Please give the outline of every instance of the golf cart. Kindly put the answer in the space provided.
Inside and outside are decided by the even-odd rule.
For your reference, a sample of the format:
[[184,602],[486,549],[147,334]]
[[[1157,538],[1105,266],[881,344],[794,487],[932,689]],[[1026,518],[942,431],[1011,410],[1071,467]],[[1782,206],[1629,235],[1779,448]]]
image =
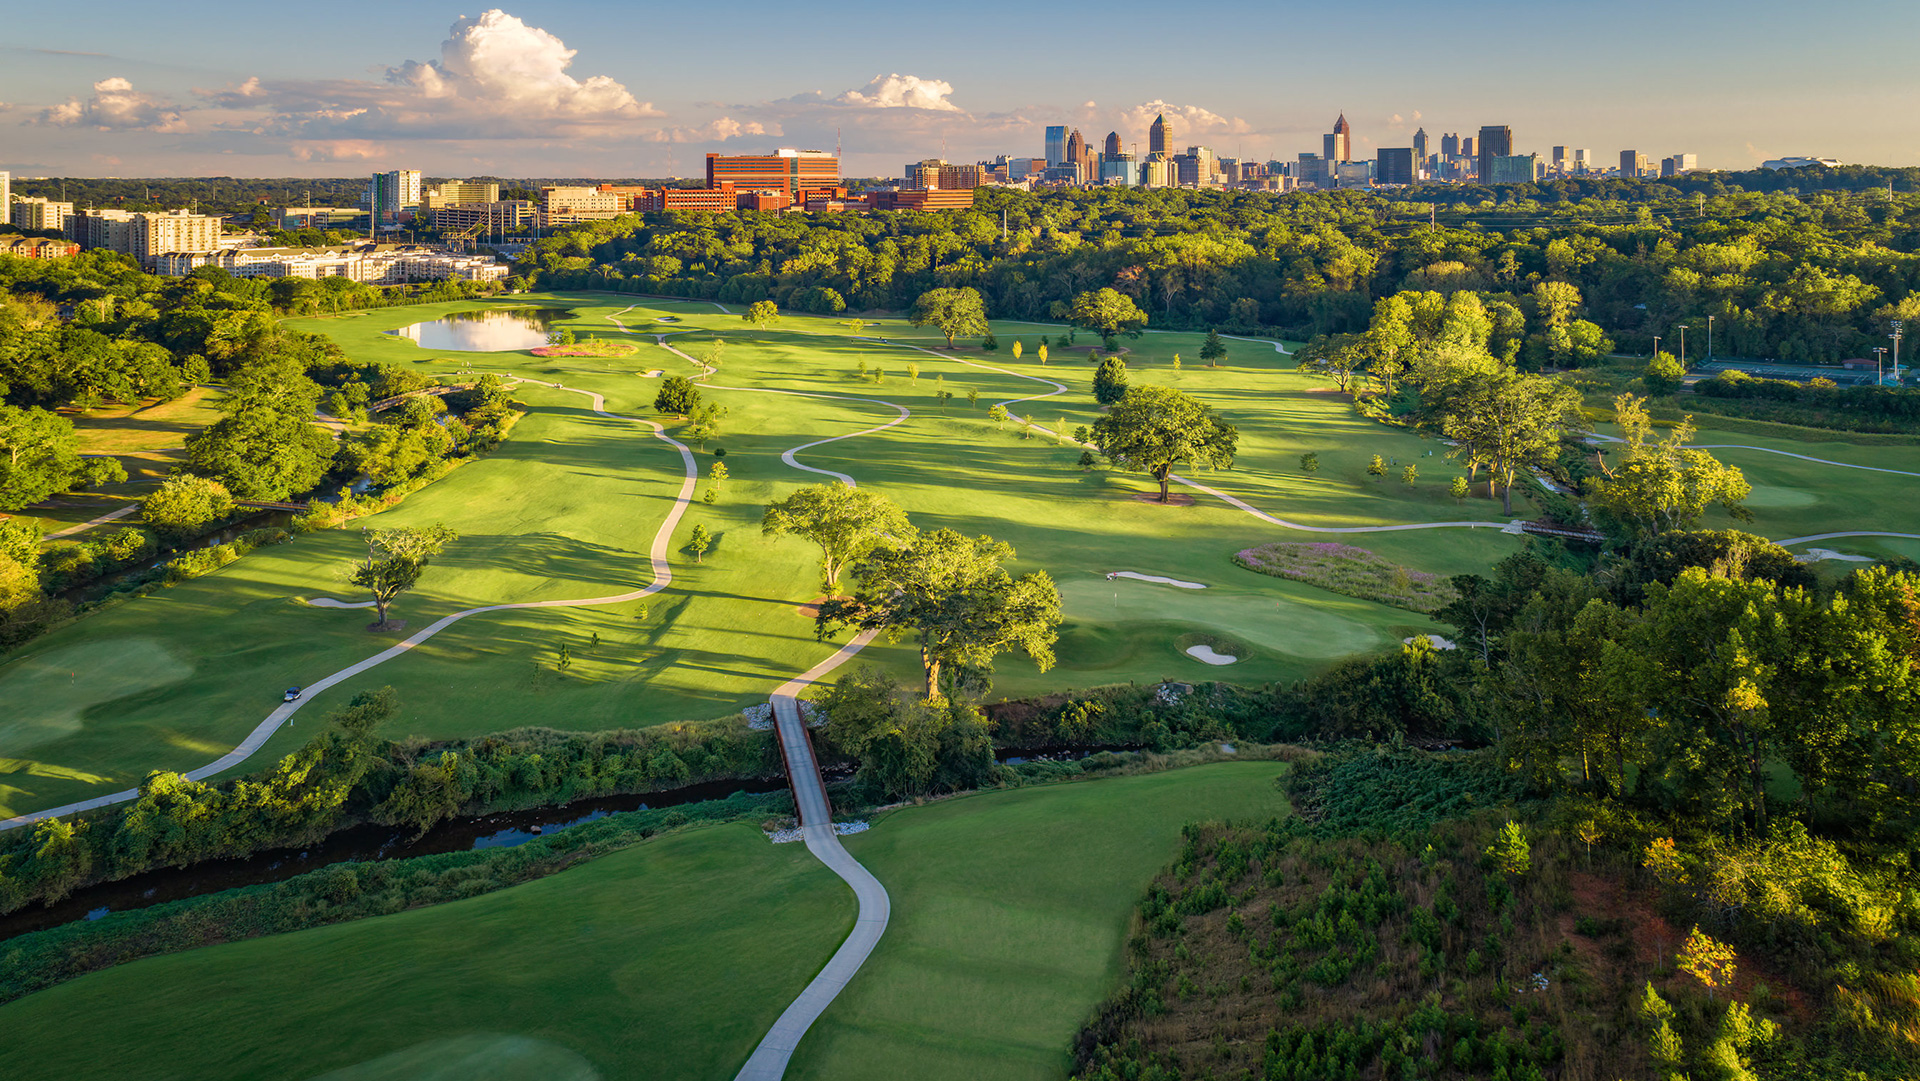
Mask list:
[[295,686],[287,689],[283,696],[283,702],[292,702],[298,700],[301,696],[301,687]]

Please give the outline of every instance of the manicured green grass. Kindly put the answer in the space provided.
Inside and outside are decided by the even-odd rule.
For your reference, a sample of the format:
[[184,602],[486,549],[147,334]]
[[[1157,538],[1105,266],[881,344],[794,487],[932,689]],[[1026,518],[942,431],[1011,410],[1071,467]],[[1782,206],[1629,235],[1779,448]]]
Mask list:
[[[219,390],[196,386],[174,401],[109,406],[82,412],[61,411],[75,424],[80,454],[113,456],[128,473],[128,481],[82,492],[60,494],[48,501],[18,514],[45,533],[87,522],[145,496],[184,456],[185,438],[218,419]],[[138,524],[138,518],[122,518],[69,538],[87,541],[100,532]]]
[[192,1079],[329,1077],[330,1081],[447,1078],[461,1081],[729,1078],[850,930],[855,909],[849,891],[799,845],[771,846],[751,825],[733,824],[670,835],[532,883],[475,898],[391,916],[154,958],[83,977],[0,1007],[0,1058],[8,1081],[91,1078]]
[[[728,1078],[848,932],[854,914],[850,893],[799,845],[770,846],[750,825],[732,824],[677,833],[525,885],[429,909],[154,958],[83,977],[0,1007],[0,1053],[9,1081],[82,1077],[196,1078],[311,1077],[338,1069],[337,1081],[432,1077],[449,1062],[499,1070],[459,1075],[482,1078]],[[1152,874],[1174,856],[1183,824],[1208,818],[1262,821],[1287,809],[1274,783],[1279,763],[1229,761],[1155,774],[971,795],[887,814],[847,844],[888,886],[894,915],[883,943],[803,1044],[789,1077],[1057,1078],[1064,1075],[1072,1034],[1117,982],[1129,913]]]
[[1273,781],[1283,767],[1272,762],[1227,762],[1144,776],[972,796],[893,813],[867,833],[847,838],[847,847],[888,887],[893,915],[886,935],[862,971],[826,1012],[800,1046],[787,1077],[859,1081],[863,1079],[1057,1079],[1066,1076],[1073,1035],[1118,983],[1130,915],[1151,876],[1176,855],[1182,825],[1207,818],[1262,822],[1288,809]]

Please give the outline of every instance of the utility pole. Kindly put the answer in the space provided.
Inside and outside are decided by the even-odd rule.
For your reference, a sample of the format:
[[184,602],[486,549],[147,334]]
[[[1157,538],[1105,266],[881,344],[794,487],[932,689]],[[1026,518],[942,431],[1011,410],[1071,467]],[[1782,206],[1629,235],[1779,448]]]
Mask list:
[[1879,386],[1883,384],[1884,377],[1883,372],[1883,364],[1884,356],[1888,351],[1888,347],[1874,347],[1876,367],[1876,373],[1875,386]]
[[1713,358],[1712,332],[1715,316],[1710,315],[1707,317],[1708,337],[1707,359],[1710,363]]
[[1687,356],[1685,346],[1685,333],[1689,325],[1677,325],[1680,332],[1680,337],[1679,360],[1683,370],[1687,367]]
[[1891,321],[1892,331],[1889,336],[1893,343],[1893,367],[1892,374],[1896,385],[1900,379],[1899,348],[1903,333],[1903,320],[1896,319]]
[[1660,352],[1659,345],[1661,338],[1660,336],[1653,336],[1653,343],[1652,358],[1657,358]]

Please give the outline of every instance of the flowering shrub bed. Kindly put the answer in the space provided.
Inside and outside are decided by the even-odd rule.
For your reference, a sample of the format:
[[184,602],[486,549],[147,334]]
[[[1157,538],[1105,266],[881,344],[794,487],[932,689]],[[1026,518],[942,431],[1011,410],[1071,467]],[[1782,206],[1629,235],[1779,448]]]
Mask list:
[[1233,558],[1238,565],[1260,573],[1302,582],[1345,595],[1430,614],[1454,600],[1458,593],[1439,575],[1406,569],[1368,550],[1335,542],[1272,543],[1240,551]]
[[631,355],[637,351],[637,346],[630,342],[589,339],[588,341],[567,345],[553,345],[535,348],[530,352],[537,357],[623,357]]

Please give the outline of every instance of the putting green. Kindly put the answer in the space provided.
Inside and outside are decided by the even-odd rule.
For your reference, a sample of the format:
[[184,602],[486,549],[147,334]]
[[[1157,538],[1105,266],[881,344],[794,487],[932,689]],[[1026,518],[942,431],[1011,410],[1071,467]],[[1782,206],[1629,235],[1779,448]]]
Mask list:
[[[1282,666],[1304,671],[1313,662],[1376,648],[1388,641],[1391,628],[1426,624],[1426,617],[1356,600],[1345,606],[1327,599],[1324,592],[1307,587],[1294,596],[1281,589],[1247,587],[1241,579],[1250,572],[1225,564],[1216,584],[1205,590],[1189,590],[1081,572],[1059,581],[1067,624],[1063,639],[1071,639],[1079,626],[1100,622],[1167,622],[1216,631],[1263,649]],[[1203,663],[1185,655],[1178,633],[1166,637],[1165,650],[1196,667]],[[1253,663],[1257,655],[1241,656],[1240,663]]]
[[92,707],[125,699],[154,689],[184,682],[193,675],[193,667],[152,637],[91,640],[40,653],[22,663],[8,666],[0,676],[0,701],[7,703],[4,717],[0,717],[0,751],[16,753],[67,737],[81,729],[83,715]]

